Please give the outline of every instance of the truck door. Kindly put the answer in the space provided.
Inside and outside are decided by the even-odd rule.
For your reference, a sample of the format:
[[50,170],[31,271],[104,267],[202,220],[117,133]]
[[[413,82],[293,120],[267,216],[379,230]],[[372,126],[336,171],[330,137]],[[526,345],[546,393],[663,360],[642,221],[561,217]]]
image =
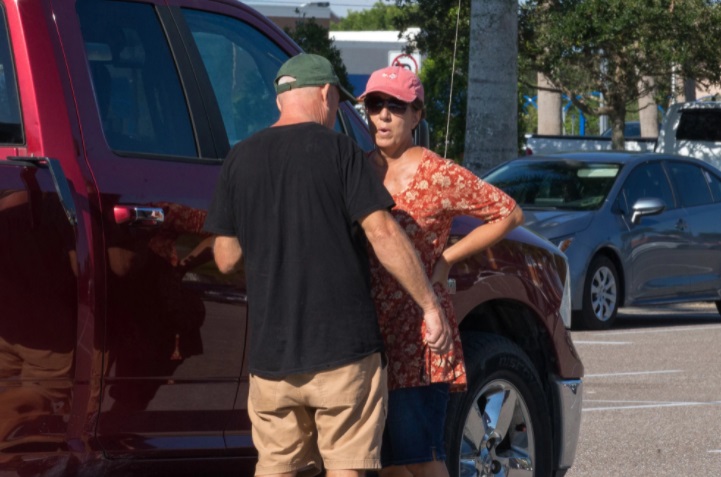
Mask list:
[[[188,51],[194,63],[201,63],[207,76],[207,87],[201,89],[212,96],[206,100],[219,105],[222,123],[216,125],[218,132],[231,146],[276,121],[279,115],[275,101],[274,79],[279,67],[289,56],[288,49],[295,47],[282,37],[269,30],[268,25],[260,22],[246,10],[228,5],[206,2],[202,11],[192,7],[198,3],[177,1],[171,2],[178,6],[172,10],[185,44],[194,45]],[[254,455],[250,431],[250,424],[247,413],[248,372],[246,365],[240,377],[239,393],[234,406],[233,418],[228,424],[225,435],[227,445],[235,455]],[[274,41],[286,41],[283,49]]]
[[211,136],[207,118],[218,112],[208,112],[202,104],[193,71],[165,7],[148,2],[81,0],[75,3],[76,15],[59,14],[55,16],[72,80],[83,136],[82,146],[98,189],[104,238],[106,294],[104,306],[106,329],[103,347],[104,364],[100,408],[96,430],[98,440],[108,457],[161,457],[215,456],[225,453],[224,429],[231,418],[243,361],[246,327],[246,302],[239,276],[222,276],[212,261],[212,240],[202,229],[221,164],[218,151],[228,148]]
[[[33,160],[23,161],[13,159],[25,150],[26,140],[23,128],[17,82],[8,33],[5,9],[0,6],[0,468],[9,472],[22,464],[25,471],[39,475],[42,468],[54,466],[60,472],[67,448],[67,434],[73,408],[73,397],[77,304],[75,233],[73,224],[65,212],[46,161]],[[67,187],[64,176],[60,180]]]

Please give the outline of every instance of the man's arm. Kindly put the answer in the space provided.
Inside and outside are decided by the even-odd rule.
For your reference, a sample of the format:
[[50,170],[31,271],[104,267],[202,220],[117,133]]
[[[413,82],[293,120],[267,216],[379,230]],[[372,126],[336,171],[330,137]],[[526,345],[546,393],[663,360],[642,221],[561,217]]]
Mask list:
[[389,212],[380,209],[358,220],[380,262],[399,282],[423,310],[426,327],[426,341],[432,351],[442,354],[450,350],[452,346],[452,332],[442,309],[426,275],[421,262],[410,240],[402,229]]
[[242,258],[242,249],[236,237],[228,236],[217,236],[214,240],[213,249],[215,262],[222,273],[230,273],[235,270]]

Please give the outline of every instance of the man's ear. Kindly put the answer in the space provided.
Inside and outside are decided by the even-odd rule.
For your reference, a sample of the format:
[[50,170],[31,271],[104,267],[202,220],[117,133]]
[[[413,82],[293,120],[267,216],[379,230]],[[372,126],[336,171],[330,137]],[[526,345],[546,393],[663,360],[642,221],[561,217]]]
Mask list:
[[321,91],[322,98],[324,102],[328,103],[329,101],[330,89],[334,87],[332,86],[334,85],[326,84],[322,86]]

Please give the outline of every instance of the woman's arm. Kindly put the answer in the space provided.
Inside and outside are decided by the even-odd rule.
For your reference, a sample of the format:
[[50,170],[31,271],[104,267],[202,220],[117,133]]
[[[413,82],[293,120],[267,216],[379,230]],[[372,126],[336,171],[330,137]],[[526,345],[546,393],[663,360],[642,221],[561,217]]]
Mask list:
[[501,240],[507,233],[523,223],[523,213],[520,207],[516,206],[510,214],[504,218],[498,221],[481,225],[457,242],[446,249],[436,262],[431,279],[431,283],[439,283],[443,286],[447,288],[449,271],[454,264],[467,258],[487,248]]

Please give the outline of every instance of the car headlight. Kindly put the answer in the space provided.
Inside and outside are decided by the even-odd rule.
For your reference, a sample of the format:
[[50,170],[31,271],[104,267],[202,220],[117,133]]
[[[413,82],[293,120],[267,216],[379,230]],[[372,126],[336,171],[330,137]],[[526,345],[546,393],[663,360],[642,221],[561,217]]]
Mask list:
[[564,286],[562,300],[559,311],[563,322],[566,328],[569,329],[571,328],[572,313],[571,294],[570,274],[570,270],[567,262],[566,263],[566,273],[564,282]]

